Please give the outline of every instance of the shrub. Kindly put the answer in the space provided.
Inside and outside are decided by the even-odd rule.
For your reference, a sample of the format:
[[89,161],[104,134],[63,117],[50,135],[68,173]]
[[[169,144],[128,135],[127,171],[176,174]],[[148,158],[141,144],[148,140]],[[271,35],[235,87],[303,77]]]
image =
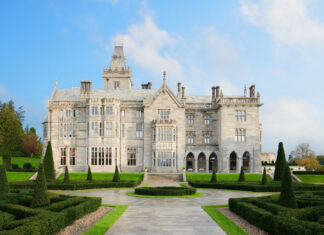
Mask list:
[[297,203],[294,195],[291,176],[290,170],[288,165],[286,167],[282,181],[281,192],[279,202],[282,205],[286,207],[293,208],[297,208]]
[[324,171],[293,171],[293,174],[298,175],[298,174],[303,175],[324,175]]
[[63,183],[69,183],[70,179],[69,181],[69,173],[67,165],[65,168],[65,171]]
[[55,180],[55,171],[54,166],[53,155],[52,150],[51,143],[49,140],[48,142],[45,154],[43,161],[44,167],[45,172],[46,180],[49,181]]
[[92,181],[92,175],[90,166],[88,166],[88,172],[87,177],[87,181]]
[[264,185],[267,183],[267,179],[266,168],[264,167],[262,179],[261,183]]
[[216,172],[217,171],[213,170],[211,180],[210,182],[212,183],[216,183],[217,181]]
[[42,163],[40,163],[39,166],[38,174],[35,186],[34,187],[34,195],[31,204],[32,207],[39,207],[47,205],[51,202],[50,201],[48,197],[46,192],[47,188],[45,175],[44,172],[44,168]]
[[241,166],[240,174],[239,177],[238,181],[240,182],[244,182],[245,180],[245,178],[243,166]]
[[24,162],[23,169],[28,170],[32,169],[33,167],[31,163],[27,162],[25,164]]
[[114,177],[113,175],[113,180],[111,181],[115,182],[119,182],[120,180],[120,178],[118,168],[116,164],[115,170]]
[[277,158],[275,164],[274,181],[281,181],[283,177],[284,172],[287,164],[284,149],[283,144],[284,143],[280,142],[278,147]]
[[6,168],[2,165],[0,165],[0,195],[5,194],[9,192],[9,186],[6,172]]
[[20,169],[19,165],[17,164],[12,164],[12,170],[15,170]]
[[191,195],[196,193],[196,189],[192,188],[176,187],[144,187],[140,188],[136,188],[135,191],[136,194],[146,195],[157,196],[174,196]]

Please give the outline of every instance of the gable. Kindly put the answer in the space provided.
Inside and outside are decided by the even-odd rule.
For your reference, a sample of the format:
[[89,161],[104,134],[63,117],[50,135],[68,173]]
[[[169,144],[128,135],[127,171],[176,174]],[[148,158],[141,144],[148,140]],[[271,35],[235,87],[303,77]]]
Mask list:
[[155,95],[143,105],[146,107],[151,107],[153,104],[155,107],[155,104],[159,106],[157,107],[163,108],[163,107],[167,108],[173,106],[176,108],[183,108],[183,104],[181,104],[177,98],[169,88],[164,84],[155,94]]

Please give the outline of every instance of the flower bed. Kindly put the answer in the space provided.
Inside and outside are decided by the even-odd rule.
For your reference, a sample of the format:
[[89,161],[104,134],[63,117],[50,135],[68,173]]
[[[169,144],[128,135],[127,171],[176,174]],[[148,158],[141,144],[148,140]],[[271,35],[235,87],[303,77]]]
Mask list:
[[177,187],[144,187],[140,188],[136,188],[135,191],[136,194],[144,195],[157,196],[175,196],[192,195],[196,193],[196,189],[191,188]]

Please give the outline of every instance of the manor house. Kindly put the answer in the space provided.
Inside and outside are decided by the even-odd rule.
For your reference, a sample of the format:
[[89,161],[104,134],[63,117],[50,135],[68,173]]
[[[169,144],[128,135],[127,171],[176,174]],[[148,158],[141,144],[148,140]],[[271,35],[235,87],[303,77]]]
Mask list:
[[53,152],[55,168],[60,169],[67,164],[70,171],[86,171],[90,165],[93,172],[113,172],[117,164],[121,172],[140,172],[146,169],[150,172],[181,172],[184,168],[189,172],[208,172],[214,169],[218,172],[239,172],[242,164],[246,172],[261,172],[260,154],[261,150],[261,125],[259,121],[260,94],[255,92],[255,85],[249,86],[249,91],[245,88],[242,96],[224,96],[220,86],[212,86],[210,95],[200,96],[191,96],[185,92],[185,88],[179,81],[176,94],[168,86],[164,72],[162,84],[159,89],[153,89],[151,81],[142,85],[140,89],[133,88],[131,69],[127,67],[122,45],[115,45],[109,68],[104,69],[102,78],[103,82],[103,89],[92,89],[92,81],[81,81],[81,88],[63,89],[57,89],[57,83],[48,103],[48,115],[43,124],[44,128],[44,147],[51,140]]

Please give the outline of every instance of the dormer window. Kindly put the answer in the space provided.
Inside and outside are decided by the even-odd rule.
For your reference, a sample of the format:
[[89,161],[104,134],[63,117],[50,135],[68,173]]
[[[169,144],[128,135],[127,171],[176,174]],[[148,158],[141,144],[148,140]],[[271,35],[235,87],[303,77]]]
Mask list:
[[168,121],[166,120],[170,120],[169,119],[170,110],[159,110],[160,119],[163,120]]

